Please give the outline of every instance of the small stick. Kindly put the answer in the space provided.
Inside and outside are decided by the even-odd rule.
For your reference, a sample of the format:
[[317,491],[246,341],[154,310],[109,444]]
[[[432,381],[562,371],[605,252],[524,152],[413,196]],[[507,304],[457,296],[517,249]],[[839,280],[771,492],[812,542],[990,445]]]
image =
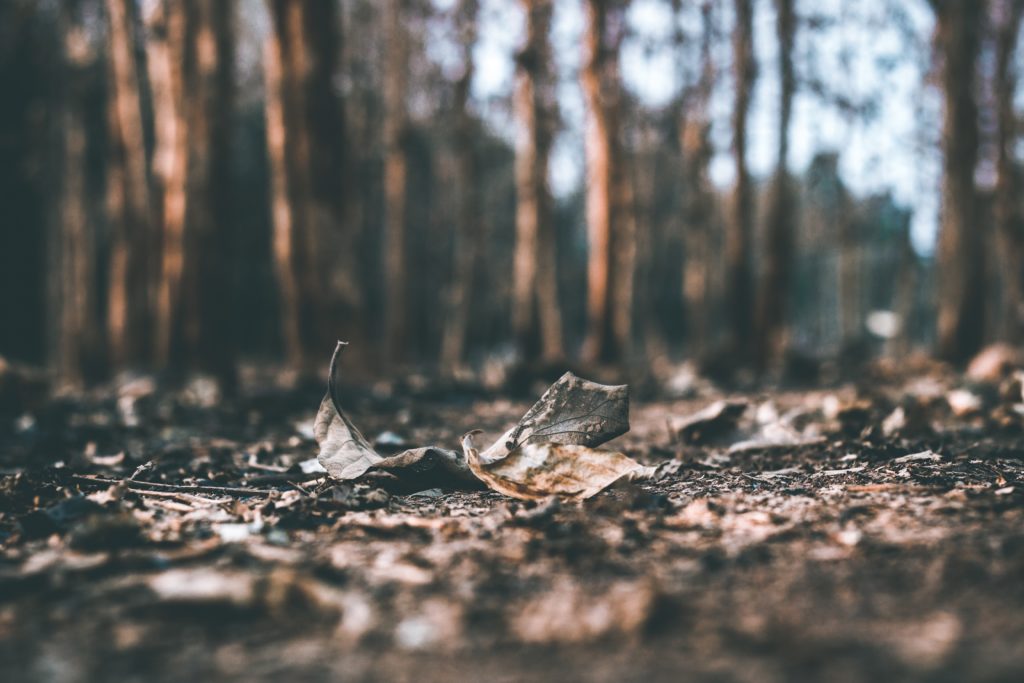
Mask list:
[[275,490],[195,485],[180,485],[132,480],[85,476],[86,475],[72,475],[72,479],[78,483],[105,486],[124,484],[131,489],[149,489],[161,491],[171,491],[189,493],[197,493],[220,494],[232,496],[264,496],[276,493]]
[[247,482],[255,484],[289,484],[293,482],[297,482],[302,483],[318,479],[324,476],[322,472],[314,472],[310,473],[279,473],[259,475],[252,476],[247,478]]
[[302,486],[298,483],[294,481],[287,481],[288,485],[299,491],[304,495],[308,497],[311,495],[308,490],[307,490]]

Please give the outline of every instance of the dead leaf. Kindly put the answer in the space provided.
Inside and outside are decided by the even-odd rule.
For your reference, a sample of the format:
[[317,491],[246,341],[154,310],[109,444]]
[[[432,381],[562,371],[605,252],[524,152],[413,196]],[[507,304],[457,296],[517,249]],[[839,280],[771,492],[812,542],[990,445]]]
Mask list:
[[684,443],[695,444],[708,441],[717,437],[724,436],[734,431],[740,418],[746,410],[748,404],[744,401],[730,401],[720,400],[687,417],[674,420],[670,423],[669,427],[675,437]]
[[344,480],[357,478],[366,472],[369,468],[383,459],[372,447],[341,409],[337,394],[337,362],[341,349],[348,344],[339,341],[332,357],[329,374],[328,391],[321,403],[314,425],[314,436],[320,447],[318,460],[331,477]]
[[624,385],[604,385],[589,381],[567,372],[542,395],[515,427],[509,430],[481,455],[483,462],[492,462],[504,458],[522,444],[546,443],[555,444],[569,444],[595,447],[629,431],[629,408],[628,387]]
[[555,495],[572,500],[581,500],[591,497],[621,479],[645,479],[655,476],[656,468],[643,466],[622,453],[573,444],[539,443],[523,443],[499,461],[484,463],[472,439],[477,432],[471,432],[463,437],[463,447],[469,467],[475,475],[491,489],[508,496],[523,499],[540,499]]
[[[556,452],[546,470],[569,482],[558,486],[545,478],[541,485],[557,489],[538,497],[556,493],[587,498],[633,469],[650,470],[621,454],[591,450],[586,447],[599,445],[628,431],[628,387],[601,385],[567,373],[554,383],[518,423],[497,441],[482,457],[483,462],[493,463],[504,459],[524,446],[536,446],[542,442],[545,450],[560,445],[582,447],[578,453],[572,449]],[[339,354],[345,343],[339,341],[331,361],[328,387],[314,424],[314,435],[320,446],[318,461],[333,479],[354,480],[366,475],[378,484],[397,492],[416,491],[431,487],[466,488],[467,484],[479,486],[481,480],[460,452],[434,447],[416,448],[385,458],[374,449],[341,409],[337,388]],[[585,469],[577,475],[586,486],[571,483],[569,460],[581,453],[599,454],[579,461]],[[513,468],[523,462],[520,456],[508,464]],[[562,466],[550,468],[558,459],[567,460]],[[535,448],[523,452],[533,454]]]

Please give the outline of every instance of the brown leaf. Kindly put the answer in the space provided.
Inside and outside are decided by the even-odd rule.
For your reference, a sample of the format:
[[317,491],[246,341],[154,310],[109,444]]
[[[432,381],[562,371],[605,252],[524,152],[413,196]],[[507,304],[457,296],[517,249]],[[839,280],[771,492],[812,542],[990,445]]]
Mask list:
[[748,404],[744,401],[731,401],[719,400],[693,415],[671,421],[669,427],[672,432],[679,441],[690,444],[704,443],[719,437],[725,436],[734,431],[740,418],[746,410]]
[[331,361],[328,387],[328,391],[321,403],[314,425],[314,436],[320,447],[318,460],[331,477],[344,480],[357,478],[366,472],[369,468],[383,459],[372,447],[341,409],[337,396],[337,362],[341,349],[347,344],[339,341]]
[[584,380],[568,371],[543,394],[536,404],[527,412],[517,425],[507,432],[481,455],[483,462],[492,462],[503,458],[522,444],[548,443],[553,444],[571,444],[595,447],[629,431],[629,408],[628,387],[624,385],[604,385]]
[[483,462],[473,442],[474,431],[463,437],[463,448],[471,471],[491,489],[508,496],[523,499],[539,499],[554,495],[573,500],[581,500],[591,497],[621,479],[646,479],[655,475],[656,468],[643,466],[622,453],[575,444],[525,443],[508,453],[503,459],[493,462]]

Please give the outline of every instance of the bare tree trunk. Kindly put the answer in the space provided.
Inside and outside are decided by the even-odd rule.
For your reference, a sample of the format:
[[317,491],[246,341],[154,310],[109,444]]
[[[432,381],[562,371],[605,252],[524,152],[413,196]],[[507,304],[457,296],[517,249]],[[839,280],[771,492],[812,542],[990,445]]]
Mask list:
[[176,334],[180,337],[181,311],[180,304],[183,267],[186,205],[186,183],[188,163],[187,126],[184,115],[184,75],[185,17],[183,3],[164,1],[154,6],[147,20],[150,35],[147,44],[147,63],[154,102],[154,117],[156,145],[152,162],[153,174],[160,195],[156,203],[161,236],[161,261],[155,315],[155,358],[158,365],[166,365],[171,359]]
[[[713,29],[711,21],[712,2],[705,2],[702,7],[703,21],[701,52],[701,76],[696,86],[681,104],[681,118],[678,130],[683,162],[685,208],[683,232],[684,236],[683,297],[689,345],[693,356],[702,357],[708,349],[709,325],[708,297],[709,291],[709,268],[711,259],[710,238],[714,191],[710,179],[709,168],[714,152],[711,142],[710,99],[714,83],[715,69],[711,48]],[[681,3],[676,0],[678,14]]]
[[527,358],[534,357],[539,349],[539,355],[550,362],[563,356],[561,316],[558,298],[555,237],[551,214],[551,200],[547,182],[548,163],[553,132],[553,75],[551,69],[550,29],[553,7],[550,0],[521,0],[527,19],[526,43],[517,56],[517,79],[514,108],[520,125],[516,141],[516,243],[514,256],[513,325],[520,352]]
[[750,176],[746,166],[747,120],[751,95],[756,77],[756,67],[753,51],[753,0],[735,0],[736,25],[733,36],[735,84],[735,99],[732,118],[734,167],[736,176],[731,209],[725,239],[726,301],[730,323],[730,346],[740,362],[748,361],[753,344],[751,337],[753,296],[750,258],[753,206]]
[[387,53],[384,80],[385,119],[384,126],[384,196],[385,200],[384,237],[384,274],[385,278],[384,343],[385,355],[389,361],[403,361],[406,353],[407,312],[406,202],[407,194],[407,163],[405,145],[408,123],[407,105],[408,53],[408,40],[405,27],[406,0],[388,0],[386,14]]
[[232,221],[230,176],[231,122],[234,97],[234,29],[233,2],[223,1],[214,3],[192,0],[186,4],[186,53],[184,63],[184,81],[188,96],[184,101],[184,118],[187,128],[186,229],[182,277],[183,341],[191,366],[217,376],[225,390],[233,390],[236,381],[230,298],[230,226]]
[[450,294],[448,319],[442,339],[441,362],[443,368],[450,373],[460,365],[464,357],[471,304],[471,298],[480,246],[482,214],[477,187],[478,177],[478,166],[475,147],[475,121],[468,107],[470,91],[474,74],[473,50],[476,44],[479,0],[461,0],[456,13],[456,24],[462,52],[463,71],[455,86],[455,143],[460,191],[457,236],[454,253],[455,265]]
[[273,231],[272,248],[280,301],[281,333],[287,363],[294,368],[302,368],[304,356],[300,319],[300,306],[298,280],[296,273],[296,230],[293,207],[289,189],[290,177],[287,150],[287,125],[285,119],[283,97],[283,63],[280,33],[272,33],[267,39],[264,55],[266,130],[270,171],[271,211]]
[[62,384],[77,387],[96,375],[100,332],[96,319],[96,241],[95,226],[89,214],[86,175],[87,137],[84,106],[83,82],[96,57],[89,45],[77,2],[68,2],[61,5],[60,18],[63,82],[60,118],[62,185],[49,267],[52,274],[50,316],[53,323],[53,350],[56,370]]
[[836,208],[839,225],[838,263],[837,274],[841,352],[855,348],[861,333],[864,314],[861,303],[861,296],[863,285],[861,274],[861,248],[856,231],[856,224],[853,214],[853,203],[845,187],[841,187]]
[[1016,169],[1017,160],[1013,150],[1017,142],[1018,121],[1014,105],[1017,82],[1017,73],[1014,59],[1024,7],[1023,0],[1002,0],[997,7],[1001,10],[997,25],[995,86],[997,126],[997,172],[994,213],[999,249],[1001,255],[1003,307],[1000,317],[1005,338],[1012,343],[1024,342],[1024,249],[1024,222],[1019,205],[1019,178]]
[[938,354],[948,361],[963,362],[981,347],[984,336],[984,233],[980,223],[974,176],[978,153],[978,113],[974,90],[976,64],[979,50],[981,26],[985,2],[979,0],[931,0],[937,16],[936,46],[941,59],[944,114],[942,142],[943,159],[942,215],[938,251],[939,270],[938,337]]
[[615,310],[631,280],[632,273],[622,273],[620,268],[633,250],[622,234],[623,185],[621,178],[618,110],[621,87],[618,58],[624,24],[625,3],[620,0],[588,0],[584,46],[585,50],[581,79],[587,107],[585,142],[587,162],[587,183],[586,212],[588,228],[588,327],[582,355],[587,362],[620,360],[629,341],[627,315]]
[[787,309],[790,279],[793,264],[795,200],[787,168],[789,144],[789,132],[795,83],[793,53],[796,24],[793,0],[775,0],[776,14],[776,26],[779,48],[779,72],[780,84],[777,164],[770,191],[766,230],[765,266],[762,284],[759,289],[757,363],[762,370],[770,363],[779,361],[786,345]]
[[112,360],[116,366],[145,360],[149,329],[148,317],[153,286],[151,263],[151,218],[139,82],[139,73],[135,51],[135,26],[134,3],[130,0],[106,0],[112,87],[110,105],[111,149],[111,171],[109,175],[107,204],[112,227],[112,236],[108,302],[108,334]]
[[[315,371],[323,345],[340,336],[358,341],[364,337],[364,303],[356,272],[355,239],[345,199],[346,148],[344,108],[335,86],[342,30],[335,2],[303,2],[299,0],[268,0],[275,30],[266,49],[267,111],[267,135],[271,166],[275,264],[281,295],[283,339],[289,362],[303,371]],[[355,345],[357,353],[366,351],[364,343]]]

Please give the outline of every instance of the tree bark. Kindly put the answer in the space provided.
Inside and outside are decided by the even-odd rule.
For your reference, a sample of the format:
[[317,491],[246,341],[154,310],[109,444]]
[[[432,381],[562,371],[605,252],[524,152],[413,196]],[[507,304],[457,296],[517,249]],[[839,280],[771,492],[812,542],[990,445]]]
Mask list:
[[1018,120],[1014,105],[1017,83],[1015,56],[1024,6],[1023,0],[1001,0],[998,6],[1000,10],[996,32],[995,92],[997,125],[996,134],[997,159],[994,209],[995,225],[1001,257],[1003,307],[1001,314],[1003,335],[1008,342],[1020,344],[1024,340],[1024,223],[1019,204],[1019,176],[1016,170],[1017,160],[1013,150],[1017,142]]
[[[683,227],[684,255],[682,292],[684,301],[686,330],[692,355],[699,358],[708,351],[709,322],[708,299],[711,256],[711,225],[714,209],[714,189],[711,183],[709,169],[714,153],[711,137],[710,99],[715,80],[715,67],[711,49],[713,29],[711,21],[712,3],[706,1],[702,7],[703,21],[701,51],[701,76],[695,87],[684,95],[680,104],[679,145],[683,159],[684,223]],[[676,0],[676,15],[681,10],[681,2]],[[679,34],[677,41],[681,46],[683,37]]]
[[978,111],[974,93],[976,64],[979,51],[981,24],[985,3],[979,0],[931,0],[937,17],[936,47],[942,63],[941,74],[944,108],[942,139],[943,169],[941,226],[938,249],[938,354],[950,362],[965,362],[980,348],[984,337],[985,283],[984,260],[984,235],[979,216],[974,176],[978,155]]
[[519,125],[516,141],[516,241],[514,257],[513,326],[520,352],[524,358],[533,359],[538,355],[546,361],[557,361],[563,356],[562,323],[558,296],[555,236],[551,213],[551,199],[547,181],[548,166],[555,118],[550,36],[553,6],[550,0],[521,0],[527,19],[526,43],[517,56],[517,79],[515,95],[515,110]]
[[147,44],[147,63],[154,104],[155,148],[152,162],[153,174],[158,195],[155,201],[161,236],[160,267],[155,316],[155,361],[162,366],[171,361],[172,347],[180,341],[181,311],[180,305],[183,268],[186,206],[186,184],[188,164],[187,125],[184,115],[184,76],[185,16],[183,3],[164,1],[154,7],[147,20],[150,35]]
[[756,67],[753,51],[753,0],[734,0],[736,23],[733,35],[735,97],[732,119],[733,140],[732,149],[736,177],[725,238],[726,304],[728,308],[730,347],[739,362],[747,362],[750,358],[753,342],[751,338],[753,306],[752,277],[750,259],[750,246],[753,217],[753,206],[751,182],[746,163],[747,123],[751,94],[756,78]]
[[455,84],[455,150],[459,189],[458,223],[454,251],[454,272],[450,293],[448,320],[442,338],[441,365],[449,374],[463,362],[472,301],[471,295],[474,283],[482,233],[481,224],[483,219],[477,187],[479,166],[475,146],[476,122],[469,109],[469,100],[474,71],[473,51],[477,37],[478,0],[461,0],[456,11],[456,28],[459,34],[463,72]]
[[150,325],[149,314],[154,286],[151,264],[153,257],[150,204],[138,69],[135,48],[135,22],[134,3],[130,0],[106,0],[111,80],[109,115],[111,146],[107,201],[111,230],[107,326],[111,359],[116,367],[145,360]]
[[776,30],[779,48],[779,118],[777,164],[770,190],[765,237],[765,265],[762,282],[759,288],[757,361],[759,368],[764,369],[769,363],[780,361],[786,342],[787,313],[794,247],[795,198],[787,168],[789,145],[789,132],[795,83],[793,56],[796,22],[793,0],[775,0],[776,14]]
[[[299,0],[267,0],[274,26],[265,51],[267,141],[271,170],[271,197],[275,269],[281,296],[282,341],[289,364],[302,371],[316,372],[323,346],[339,336],[358,342],[365,338],[363,296],[356,271],[355,238],[346,204],[345,179],[347,165],[346,130],[343,102],[335,86],[342,32],[335,2],[303,2]],[[356,353],[366,353],[366,343],[355,343]]]
[[406,0],[388,0],[386,10],[386,49],[384,83],[385,120],[383,133],[384,137],[384,274],[385,278],[384,343],[385,356],[389,361],[398,362],[405,360],[407,327],[407,280],[406,230],[407,166],[405,139],[408,133],[407,92],[408,68],[408,40],[405,27]]
[[60,25],[62,82],[59,123],[61,174],[60,198],[51,250],[50,318],[53,322],[51,339],[54,364],[60,384],[79,388],[90,379],[95,379],[99,368],[100,329],[97,323],[97,290],[96,234],[94,221],[90,214],[86,176],[87,154],[87,133],[85,117],[87,74],[95,63],[96,55],[88,44],[78,2],[62,3],[59,17]]
[[225,390],[232,390],[236,382],[230,288],[230,227],[232,220],[230,167],[231,151],[231,126],[234,97],[234,3],[227,0],[214,3],[191,0],[185,3],[186,37],[184,67],[184,119],[186,127],[187,171],[186,184],[184,254],[182,274],[183,346],[190,367],[215,375]]
[[623,255],[628,256],[631,247],[622,231],[624,187],[621,176],[618,114],[621,88],[618,57],[625,21],[625,3],[620,0],[588,0],[581,79],[587,110],[585,142],[587,168],[586,213],[588,232],[588,264],[587,331],[582,354],[587,362],[613,362],[622,358],[629,342],[628,322],[621,310],[616,311],[617,305],[621,306],[624,289],[630,291],[629,282],[633,274],[622,271]]

